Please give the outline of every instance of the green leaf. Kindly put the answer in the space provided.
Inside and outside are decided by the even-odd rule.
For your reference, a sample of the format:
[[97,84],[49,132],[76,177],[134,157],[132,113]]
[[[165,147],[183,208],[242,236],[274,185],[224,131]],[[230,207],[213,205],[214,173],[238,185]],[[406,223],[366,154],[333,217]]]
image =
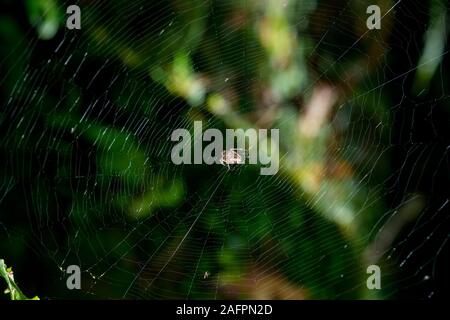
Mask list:
[[33,298],[29,298],[23,293],[15,282],[14,279],[14,275],[12,269],[13,268],[7,268],[7,267],[3,259],[0,259],[0,277],[4,278],[6,282],[8,287],[4,292],[6,294],[10,293],[11,300],[38,300],[40,299],[36,296]]

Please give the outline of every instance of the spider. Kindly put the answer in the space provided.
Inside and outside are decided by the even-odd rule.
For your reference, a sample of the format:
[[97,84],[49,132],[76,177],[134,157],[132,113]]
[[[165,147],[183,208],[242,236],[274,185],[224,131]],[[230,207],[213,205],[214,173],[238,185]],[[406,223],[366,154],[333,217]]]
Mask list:
[[245,162],[245,153],[243,149],[237,149],[234,148],[226,150],[223,151],[219,160],[219,163],[223,165],[228,167],[228,169],[230,169],[230,165],[237,164],[244,164]]

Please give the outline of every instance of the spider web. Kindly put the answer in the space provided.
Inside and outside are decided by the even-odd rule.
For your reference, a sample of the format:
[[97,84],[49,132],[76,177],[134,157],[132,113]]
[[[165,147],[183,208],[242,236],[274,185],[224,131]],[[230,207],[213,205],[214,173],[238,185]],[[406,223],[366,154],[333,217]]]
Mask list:
[[[13,247],[24,232],[17,221],[25,221],[31,236],[21,240],[37,257],[46,277],[55,287],[45,287],[45,297],[58,298],[70,295],[65,287],[66,267],[79,264],[83,277],[82,291],[70,293],[78,297],[167,299],[216,298],[382,298],[406,295],[422,298],[438,297],[448,285],[445,258],[448,254],[448,113],[448,46],[427,57],[420,30],[433,30],[433,21],[417,27],[418,21],[428,21],[429,9],[418,1],[383,1],[382,30],[366,30],[365,4],[304,1],[188,1],[165,1],[154,3],[140,1],[82,2],[82,30],[62,30],[48,43],[38,39],[34,28],[1,62],[3,95],[1,152],[4,163],[0,196],[3,213],[0,224],[5,243]],[[204,128],[255,127],[280,129],[280,171],[274,176],[260,176],[258,166],[174,165],[170,160],[172,130],[184,127],[192,131],[194,119],[203,121]],[[366,267],[377,263],[382,269],[382,292],[366,289]],[[435,65],[436,71],[428,87],[418,80],[423,69]],[[434,7],[445,13],[447,8],[437,0]]]

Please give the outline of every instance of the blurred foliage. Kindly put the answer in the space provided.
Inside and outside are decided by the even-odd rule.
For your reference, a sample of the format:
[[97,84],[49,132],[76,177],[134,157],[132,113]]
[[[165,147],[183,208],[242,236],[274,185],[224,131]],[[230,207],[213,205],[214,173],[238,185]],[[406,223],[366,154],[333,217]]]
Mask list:
[[[394,11],[383,18],[383,28],[367,34],[365,7],[361,1],[348,1],[345,10],[331,1],[168,1],[82,1],[82,31],[64,30],[65,1],[30,0],[19,4],[7,1],[10,12],[0,15],[1,65],[5,70],[1,92],[5,107],[0,114],[2,128],[1,157],[5,164],[1,171],[2,212],[15,212],[0,218],[10,247],[0,246],[17,265],[27,265],[26,251],[38,256],[43,279],[57,279],[48,283],[29,277],[40,296],[117,297],[223,298],[385,298],[391,293],[366,290],[366,267],[371,261],[367,253],[376,236],[374,229],[389,220],[389,214],[416,190],[409,190],[397,198],[389,184],[395,171],[393,145],[399,88],[373,89],[386,80],[388,67],[402,54],[390,53],[392,37],[396,40]],[[180,127],[192,128],[194,120],[202,120],[211,128],[280,128],[280,174],[262,179],[255,168],[247,167],[224,174],[224,168],[203,166],[177,167],[170,165],[170,131]],[[448,26],[443,2],[434,0],[428,5],[413,4],[433,18],[423,32],[424,44],[420,60],[409,68],[416,68],[414,84],[408,84],[414,94],[433,89],[433,78],[443,57]],[[81,264],[89,291],[67,293],[61,273],[68,261]],[[377,0],[384,13],[395,4],[389,0]],[[202,217],[191,233],[189,227],[200,212]],[[216,280],[200,281],[207,270]],[[220,178],[220,190],[212,198],[211,193]],[[424,207],[410,207],[416,217]],[[250,282],[259,278],[257,290]],[[448,117],[448,101],[442,101],[445,109]],[[386,271],[395,268],[386,263]]]
[[31,24],[35,27],[40,38],[45,40],[53,38],[56,34],[59,28],[60,23],[64,18],[59,9],[57,1],[49,0],[27,0],[26,5],[27,10],[28,8],[28,15]]

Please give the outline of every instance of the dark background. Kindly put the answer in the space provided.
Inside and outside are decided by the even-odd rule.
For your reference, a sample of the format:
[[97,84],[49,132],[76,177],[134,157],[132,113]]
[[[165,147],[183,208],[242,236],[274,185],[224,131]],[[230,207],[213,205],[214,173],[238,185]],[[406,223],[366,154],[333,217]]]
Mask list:
[[[27,295],[45,298],[247,298],[362,299],[366,298],[411,299],[445,298],[449,284],[448,265],[449,209],[449,88],[448,21],[438,32],[446,45],[432,56],[443,58],[429,77],[420,76],[420,60],[441,11],[449,21],[446,3],[438,1],[402,1],[382,20],[382,29],[365,33],[365,6],[359,1],[289,2],[289,10],[280,11],[281,2],[159,1],[82,1],[82,30],[65,30],[64,2],[28,1],[2,1],[0,20],[1,111],[0,118],[0,257],[13,267],[16,280]],[[242,125],[280,128],[281,157],[288,155],[279,177],[260,178],[256,169],[249,167],[228,172],[222,167],[173,166],[170,162],[170,133],[174,128],[191,126],[194,119],[203,119],[209,126],[223,129]],[[317,137],[306,138],[286,124],[306,117],[313,92],[323,86],[332,88],[338,97]],[[373,295],[365,290],[367,252],[385,227],[398,216],[407,217],[378,261],[383,270],[382,291]],[[360,213],[350,226],[356,230],[351,236],[337,219],[330,218],[326,203],[342,204]],[[83,291],[67,291],[63,270],[70,262],[83,267]],[[221,184],[182,247],[169,258],[222,176]],[[320,189],[309,191],[307,174],[317,166],[321,168]],[[231,112],[215,112],[209,98],[219,95],[230,103]],[[131,208],[140,199],[151,204],[145,216],[134,217]],[[299,165],[288,161],[299,149],[312,157]],[[254,291],[251,279],[269,279]],[[341,115],[348,116],[348,125],[342,130],[338,126]],[[313,199],[320,190],[327,194],[318,205]],[[379,1],[384,13],[396,3]],[[210,281],[202,281],[204,269],[212,274]],[[151,254],[158,252],[147,267],[140,271]],[[56,29],[53,34],[43,27],[46,23]],[[132,143],[124,139],[129,132],[133,135]],[[335,199],[332,194],[345,194],[342,199]],[[107,138],[98,139],[106,128]],[[116,246],[126,236],[125,245]]]

